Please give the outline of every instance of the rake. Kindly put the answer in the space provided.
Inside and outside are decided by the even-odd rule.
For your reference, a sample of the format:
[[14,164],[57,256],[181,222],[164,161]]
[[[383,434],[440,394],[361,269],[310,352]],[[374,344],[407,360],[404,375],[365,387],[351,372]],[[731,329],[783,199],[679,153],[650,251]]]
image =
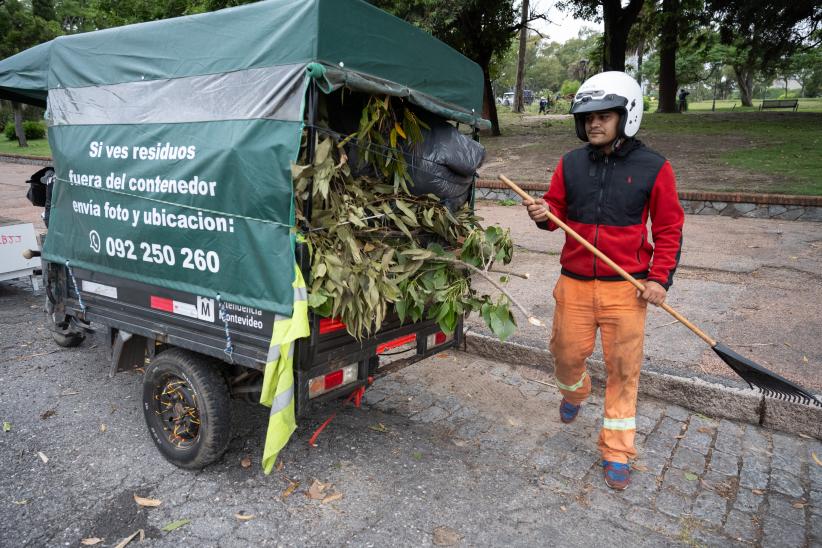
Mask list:
[[[812,394],[801,387],[732,350],[709,336],[665,302],[660,307],[670,314],[709,345],[720,358],[752,388],[758,388],[763,394],[782,400],[816,405],[822,408],[822,403]],[[640,291],[645,291],[644,285],[615,263],[556,216],[546,206],[545,211],[550,220],[587,249]],[[533,202],[533,198],[503,174],[498,178],[525,200]]]

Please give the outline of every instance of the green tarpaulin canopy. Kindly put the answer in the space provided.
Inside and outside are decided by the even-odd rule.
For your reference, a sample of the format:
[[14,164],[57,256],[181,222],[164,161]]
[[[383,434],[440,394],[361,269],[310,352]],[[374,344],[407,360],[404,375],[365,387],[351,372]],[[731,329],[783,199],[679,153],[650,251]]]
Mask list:
[[0,62],[0,98],[48,106],[49,137],[57,175],[50,229],[43,255],[46,259],[183,291],[290,315],[293,295],[293,202],[290,166],[298,154],[304,118],[306,88],[313,77],[325,92],[344,86],[360,91],[398,95],[443,117],[477,126],[488,125],[480,116],[484,81],[480,67],[424,32],[359,0],[271,0],[221,11],[58,38]]

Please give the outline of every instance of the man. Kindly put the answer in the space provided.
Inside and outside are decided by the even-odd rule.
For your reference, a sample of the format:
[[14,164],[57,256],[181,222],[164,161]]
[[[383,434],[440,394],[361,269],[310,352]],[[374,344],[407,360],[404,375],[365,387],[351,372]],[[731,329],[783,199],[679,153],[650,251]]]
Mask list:
[[[580,87],[571,106],[578,137],[589,144],[564,155],[554,172],[549,189],[542,200],[524,202],[532,219],[543,229],[554,230],[558,227],[547,220],[546,207],[637,279],[644,279],[645,291],[641,293],[568,235],[560,256],[562,270],[554,292],[556,304],[551,341],[558,387],[563,395],[559,413],[563,423],[573,423],[592,387],[584,361],[591,355],[599,328],[607,375],[603,423],[598,444],[602,456],[606,483],[614,489],[625,489],[630,481],[629,459],[635,458],[635,415],[639,374],[643,356],[644,328],[647,302],[657,305],[664,303],[680,254],[684,214],[677,195],[673,170],[667,160],[634,138],[642,120],[643,102],[642,92],[635,80],[622,72],[605,72],[592,77]],[[647,220],[651,217],[653,245],[648,240]]]
[[539,101],[539,114],[546,114],[547,112],[548,102],[546,98],[545,97],[541,97]]
[[681,88],[678,95],[679,101],[679,112],[685,112],[687,109],[687,96],[691,93],[682,88]]

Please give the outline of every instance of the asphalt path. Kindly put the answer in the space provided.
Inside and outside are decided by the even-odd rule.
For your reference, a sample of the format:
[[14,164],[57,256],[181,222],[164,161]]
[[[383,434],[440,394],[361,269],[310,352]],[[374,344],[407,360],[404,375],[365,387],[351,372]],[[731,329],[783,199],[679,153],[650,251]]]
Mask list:
[[[726,546],[730,544],[809,547],[822,542],[822,446],[817,440],[771,432],[756,426],[714,419],[648,398],[641,399],[637,417],[639,454],[630,488],[619,494],[605,487],[595,445],[603,404],[596,393],[573,425],[561,425],[557,410],[560,398],[549,375],[451,350],[375,381],[359,410],[335,400],[301,420],[275,471],[268,477],[259,469],[268,410],[255,404],[232,403],[234,437],[223,460],[198,472],[179,470],[164,460],[156,450],[143,422],[140,397],[142,378],[139,372],[122,373],[108,379],[109,360],[103,334],[92,335],[77,349],[55,347],[43,325],[43,296],[21,283],[0,283],[0,443],[0,546],[80,546],[83,539],[100,539],[96,545],[110,547],[142,530],[145,542],[131,546],[461,546]],[[307,442],[317,427],[336,411],[337,415],[312,447]],[[325,486],[319,499],[308,496],[316,480]],[[154,499],[160,506],[140,507],[134,496]]]

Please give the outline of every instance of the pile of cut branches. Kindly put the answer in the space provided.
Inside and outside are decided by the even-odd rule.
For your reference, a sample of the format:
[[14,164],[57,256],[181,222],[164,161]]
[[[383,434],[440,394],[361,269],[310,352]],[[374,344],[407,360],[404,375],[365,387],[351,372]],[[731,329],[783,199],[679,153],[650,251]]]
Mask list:
[[[509,232],[496,226],[483,229],[467,204],[453,213],[434,195],[415,196],[408,191],[412,184],[403,150],[410,150],[422,140],[423,123],[397,99],[371,97],[362,113],[358,132],[344,137],[320,124],[317,132],[314,161],[309,165],[306,145],[299,162],[292,167],[298,223],[311,256],[311,278],[308,282],[310,307],[321,316],[339,318],[357,339],[378,331],[393,306],[402,322],[435,319],[443,331],[453,333],[461,316],[477,310],[495,334],[503,340],[511,335],[517,326],[510,309],[511,299],[491,276],[495,264],[511,262],[513,247]],[[502,291],[498,298],[478,294],[471,286],[469,272],[480,273]],[[304,214],[303,205],[311,197],[311,219]],[[349,155],[359,157],[358,165],[349,165]]]

